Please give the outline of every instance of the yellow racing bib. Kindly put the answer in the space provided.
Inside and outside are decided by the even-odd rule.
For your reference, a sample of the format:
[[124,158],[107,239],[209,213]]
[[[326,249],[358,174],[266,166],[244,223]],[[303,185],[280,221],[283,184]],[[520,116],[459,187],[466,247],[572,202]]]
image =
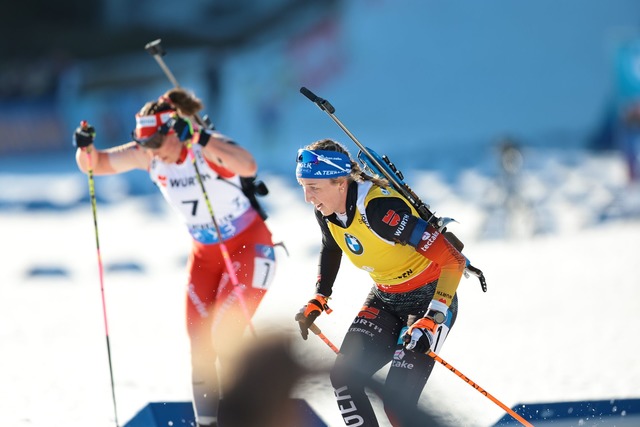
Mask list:
[[[390,197],[402,197],[392,189],[381,188],[366,181],[358,184],[358,193],[355,217],[349,226],[345,228],[328,221],[328,227],[333,237],[344,253],[355,266],[368,272],[375,283],[389,286],[403,283],[415,277],[426,269],[432,262],[420,254],[411,246],[398,244],[380,237],[375,231],[370,228],[366,213],[366,206],[372,199]],[[413,215],[418,216],[418,213],[409,205]]]

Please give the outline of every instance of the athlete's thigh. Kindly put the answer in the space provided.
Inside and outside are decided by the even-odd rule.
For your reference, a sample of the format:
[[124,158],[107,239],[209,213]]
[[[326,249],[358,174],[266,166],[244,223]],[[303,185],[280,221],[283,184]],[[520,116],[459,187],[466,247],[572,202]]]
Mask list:
[[192,338],[197,335],[208,334],[218,294],[218,288],[224,269],[222,265],[222,257],[208,255],[205,259],[192,253],[189,260],[188,267],[188,282],[186,288],[186,321],[188,332]]
[[377,307],[376,304],[364,305],[353,321],[343,341],[340,352],[342,356],[340,363],[351,367],[364,374],[372,375],[387,363],[392,357],[399,332],[403,325],[402,320],[389,312]]
[[[276,265],[274,248],[271,237],[271,233],[263,222],[258,222],[229,243],[228,247],[236,281],[240,285],[248,305],[248,309],[253,313],[274,279]],[[218,299],[221,304],[233,291],[233,279],[226,271],[221,281]]]
[[215,305],[215,314],[212,325],[214,339],[219,342],[233,340],[242,335],[244,330],[250,322],[272,281],[275,273],[275,255],[270,233],[264,223],[259,222],[228,243],[228,248],[233,271],[230,273],[227,268],[222,276],[218,290],[218,295]]
[[402,400],[402,404],[416,404],[424,388],[434,366],[435,360],[425,354],[410,351],[403,348],[401,344],[397,344],[393,359],[385,383],[385,393],[392,401],[395,399]]

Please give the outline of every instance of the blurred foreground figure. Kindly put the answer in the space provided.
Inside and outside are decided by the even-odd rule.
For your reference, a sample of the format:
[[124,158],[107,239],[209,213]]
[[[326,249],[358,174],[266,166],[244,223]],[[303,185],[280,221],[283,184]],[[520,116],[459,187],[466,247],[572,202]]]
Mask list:
[[308,371],[295,360],[290,350],[288,339],[283,336],[267,336],[261,337],[238,356],[224,385],[225,391],[220,417],[220,427],[284,427],[305,426],[290,397],[293,388]]
[[[188,265],[188,280],[186,288],[186,323],[190,339],[192,371],[194,410],[199,427],[217,426],[219,398],[221,394],[216,362],[224,368],[228,363],[229,345],[240,338],[272,281],[275,269],[274,249],[271,234],[253,194],[243,184],[256,175],[257,166],[252,154],[222,134],[197,127],[193,118],[203,107],[199,99],[183,89],[177,88],[168,91],[158,99],[146,103],[135,117],[136,126],[132,136],[133,141],[105,150],[94,149],[95,129],[85,122],[73,135],[78,167],[84,172],[91,170],[96,175],[118,174],[137,169],[147,171],[166,200],[182,219],[193,239]],[[238,285],[234,286],[222,252],[221,241],[226,246]],[[198,170],[205,190],[201,187]],[[162,248],[149,248],[156,252]]]
[[[295,387],[298,395],[304,397],[305,388],[298,385],[309,375],[317,375],[324,372],[306,367],[293,355],[289,338],[282,335],[260,337],[248,349],[242,350],[225,384],[225,394],[220,416],[220,427],[306,427],[305,418],[290,397]],[[433,416],[417,408],[415,404],[408,402],[400,396],[388,398],[387,406],[396,416],[397,425],[404,427],[448,427]],[[384,385],[372,379],[365,384],[369,390],[379,395],[384,395]],[[368,426],[372,424],[356,424],[352,426]],[[312,401],[313,395],[306,399]]]

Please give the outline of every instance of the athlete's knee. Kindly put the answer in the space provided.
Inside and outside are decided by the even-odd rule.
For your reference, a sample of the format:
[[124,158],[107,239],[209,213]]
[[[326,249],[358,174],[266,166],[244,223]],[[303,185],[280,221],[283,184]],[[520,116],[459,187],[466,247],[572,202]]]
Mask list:
[[359,370],[357,364],[351,360],[343,357],[341,354],[337,359],[330,373],[330,379],[332,386],[336,389],[346,386],[348,386],[353,389],[363,389],[370,376]]
[[344,365],[336,363],[330,372],[330,381],[335,390],[336,389],[346,386],[352,383],[351,377],[352,375],[349,371]]

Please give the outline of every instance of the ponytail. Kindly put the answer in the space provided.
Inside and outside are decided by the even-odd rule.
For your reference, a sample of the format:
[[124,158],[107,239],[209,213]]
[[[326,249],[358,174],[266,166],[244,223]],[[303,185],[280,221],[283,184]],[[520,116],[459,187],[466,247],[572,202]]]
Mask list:
[[[357,162],[351,159],[350,163],[351,165],[351,172],[348,178],[349,180],[359,182],[370,181],[374,184],[380,187],[385,188],[389,187],[389,181],[377,175],[368,175],[362,170]],[[340,143],[331,139],[321,139],[310,144],[304,148],[311,150],[320,150],[335,151],[349,155],[351,157],[346,147]]]
[[184,117],[188,117],[196,115],[204,107],[202,101],[189,92],[182,88],[174,88],[169,90],[162,95],[155,101],[149,101],[142,107],[138,114],[143,115],[151,115],[166,111],[175,111]]

